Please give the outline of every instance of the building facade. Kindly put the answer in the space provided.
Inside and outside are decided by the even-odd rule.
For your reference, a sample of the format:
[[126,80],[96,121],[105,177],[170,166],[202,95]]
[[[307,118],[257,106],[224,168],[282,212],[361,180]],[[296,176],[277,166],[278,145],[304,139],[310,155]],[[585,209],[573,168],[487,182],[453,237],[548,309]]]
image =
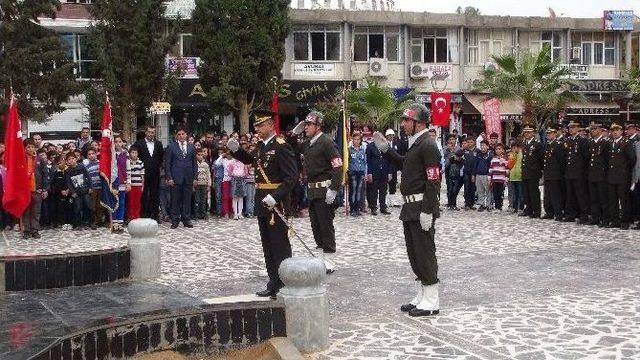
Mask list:
[[[496,16],[473,16],[393,11],[393,1],[300,1],[291,2],[292,31],[285,43],[286,59],[282,69],[283,87],[280,93],[280,107],[285,127],[292,125],[320,100],[344,86],[360,86],[365,78],[371,77],[400,94],[413,90],[417,100],[428,104],[431,91],[446,91],[453,94],[453,122],[464,132],[479,132],[482,128],[482,104],[486,96],[476,93],[473,85],[483,69],[493,66],[492,56],[527,51],[537,52],[547,44],[552,50],[552,59],[574,70],[577,85],[574,90],[583,93],[589,101],[569,106],[565,115],[586,122],[596,119],[606,122],[618,117],[640,122],[640,110],[627,107],[628,97],[623,79],[628,69],[638,65],[640,57],[640,24],[637,20],[632,31],[603,31],[603,19]],[[195,71],[186,73],[170,114],[156,118],[162,138],[167,139],[172,124],[183,121],[197,133],[211,129],[231,131],[237,127],[233,115],[222,117],[212,115]],[[91,0],[76,0],[65,3],[56,20],[42,19],[43,25],[55,29],[69,45],[69,56],[76,62],[79,81],[94,77],[91,67],[93,60],[86,46],[86,33],[89,22],[85,4]],[[199,60],[190,42],[190,34],[182,34],[175,50],[168,57],[168,65],[173,61],[188,62],[194,69]],[[501,106],[501,115],[507,132],[519,130],[522,109],[518,101],[504,101]],[[174,0],[168,2],[167,17],[188,18],[194,0]],[[56,116],[57,121],[79,116],[76,104],[74,109]]]

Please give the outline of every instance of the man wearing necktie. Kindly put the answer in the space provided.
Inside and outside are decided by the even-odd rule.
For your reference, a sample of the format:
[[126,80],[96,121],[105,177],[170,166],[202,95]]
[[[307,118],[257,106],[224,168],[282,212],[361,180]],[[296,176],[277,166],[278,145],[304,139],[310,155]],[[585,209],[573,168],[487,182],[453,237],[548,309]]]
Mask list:
[[195,147],[191,144],[187,144],[187,135],[184,128],[179,128],[176,132],[176,141],[169,145],[166,152],[166,170],[167,180],[171,193],[171,228],[176,229],[181,220],[185,227],[193,227],[191,220],[191,200],[194,182],[197,174],[197,164],[195,154]]
[[254,213],[258,220],[260,234],[269,280],[265,290],[257,292],[258,296],[275,298],[280,289],[284,286],[278,275],[278,270],[281,262],[292,255],[287,226],[280,217],[274,213],[274,208],[288,216],[291,192],[297,183],[299,174],[292,148],[286,141],[275,134],[274,125],[271,112],[256,112],[254,126],[261,139],[255,152],[249,153],[241,148],[237,140],[232,138],[228,141],[227,146],[233,157],[246,164],[254,164],[256,178],[255,207]]

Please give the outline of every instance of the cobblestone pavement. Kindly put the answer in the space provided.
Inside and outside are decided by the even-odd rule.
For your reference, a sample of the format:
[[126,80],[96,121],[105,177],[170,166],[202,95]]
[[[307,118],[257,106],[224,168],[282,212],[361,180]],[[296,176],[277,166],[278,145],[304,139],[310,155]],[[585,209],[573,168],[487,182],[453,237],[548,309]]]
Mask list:
[[[338,270],[327,279],[331,308],[331,346],[325,352],[309,355],[314,359],[579,359],[586,358],[623,359],[640,358],[640,231],[607,229],[519,217],[505,212],[445,211],[437,224],[436,240],[440,271],[441,314],[433,318],[411,318],[399,312],[399,305],[413,297],[413,277],[406,256],[398,208],[393,208],[391,216],[336,217]],[[214,219],[195,223],[195,228],[171,230],[163,223],[159,235],[163,244],[162,277],[156,281],[200,298],[212,298],[251,293],[264,287],[266,280],[256,219],[229,220]],[[126,236],[115,236],[101,232],[42,232],[48,243],[31,244],[17,239],[17,233],[6,234],[4,242],[12,245],[4,251],[33,251],[61,241],[60,249],[76,249],[85,246],[119,246],[126,243]],[[309,245],[313,244],[308,218],[295,219],[297,231]],[[296,239],[291,239],[295,255],[305,255],[305,250]]]

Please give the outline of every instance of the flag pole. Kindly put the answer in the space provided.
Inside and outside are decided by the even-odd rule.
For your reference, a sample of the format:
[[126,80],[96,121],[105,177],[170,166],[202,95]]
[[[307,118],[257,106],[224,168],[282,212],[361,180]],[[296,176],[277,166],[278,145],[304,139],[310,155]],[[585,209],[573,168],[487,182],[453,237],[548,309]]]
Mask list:
[[344,161],[345,158],[350,159],[348,152],[348,146],[346,141],[349,137],[349,134],[347,134],[348,129],[346,115],[346,82],[343,82],[342,101],[342,111],[343,143],[343,152],[345,152],[345,148],[347,153],[343,153],[343,166],[347,167],[343,171],[344,192],[345,194],[344,198],[345,204],[345,215],[348,216],[350,211],[349,196],[349,190],[348,169],[348,161]]

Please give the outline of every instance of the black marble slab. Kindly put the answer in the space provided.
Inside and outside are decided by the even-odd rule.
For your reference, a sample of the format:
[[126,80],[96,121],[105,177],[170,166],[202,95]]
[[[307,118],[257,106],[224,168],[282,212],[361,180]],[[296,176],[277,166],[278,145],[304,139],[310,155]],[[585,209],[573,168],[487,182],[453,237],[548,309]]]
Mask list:
[[119,282],[99,285],[43,290],[24,291],[0,294],[0,359],[6,360],[41,359],[85,359],[128,358],[138,353],[164,349],[179,349],[184,351],[202,349],[213,351],[240,347],[264,341],[273,336],[286,334],[283,304],[279,302],[266,302],[211,305],[166,286],[152,283]]

